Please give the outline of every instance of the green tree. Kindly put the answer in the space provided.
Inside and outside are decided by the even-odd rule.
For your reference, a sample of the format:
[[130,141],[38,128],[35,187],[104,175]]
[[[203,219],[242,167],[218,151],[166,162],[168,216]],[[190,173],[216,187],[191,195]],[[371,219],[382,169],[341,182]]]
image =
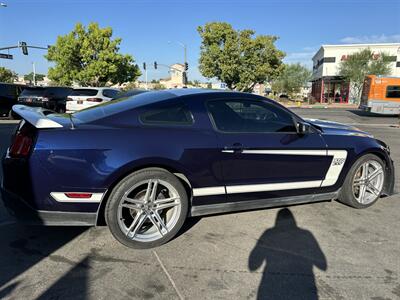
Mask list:
[[285,65],[285,67],[281,74],[272,82],[272,91],[280,93],[285,93],[292,97],[296,94],[300,92],[302,87],[306,86],[307,82],[311,79],[311,71],[307,68],[298,63],[296,64],[291,64]]
[[110,27],[102,28],[96,23],[91,23],[86,27],[79,23],[75,27],[73,31],[66,35],[58,37],[55,45],[51,47],[45,57],[51,62],[55,63],[54,67],[49,68],[48,77],[53,81],[63,85],[70,85],[74,82],[84,86],[103,86],[108,83],[113,84],[121,84],[125,82],[133,81],[141,74],[137,65],[131,55],[124,55],[119,53],[120,38],[112,38],[113,31]]
[[156,84],[155,82],[152,86],[152,89],[157,90],[165,89],[166,87],[162,84],[158,82]]
[[0,82],[9,83],[14,83],[12,82],[18,78],[18,77],[16,73],[11,70],[7,69],[3,67],[0,67]]
[[339,74],[345,78],[351,83],[352,87],[352,98],[359,101],[362,92],[363,84],[366,75],[387,75],[391,73],[389,56],[384,53],[375,54],[368,48],[355,53],[348,56],[348,58],[339,64]]
[[[33,82],[34,81],[33,78],[33,72],[30,73],[25,75],[24,76],[24,80],[27,81]],[[35,77],[36,81],[40,81],[44,80],[45,76],[44,74],[35,74]]]
[[138,87],[137,83],[135,82],[131,82],[127,83],[124,87],[123,90],[126,91],[133,89],[137,89]]
[[198,31],[202,39],[201,49],[201,55],[199,61],[199,68],[202,75],[208,78],[215,78],[227,84],[227,88],[243,91],[252,91],[253,87],[258,83],[262,83],[278,76],[282,69],[282,60],[285,54],[276,48],[274,44],[278,38],[276,36],[262,35],[255,36],[254,30],[235,30],[230,24],[222,22],[212,22],[198,27]]

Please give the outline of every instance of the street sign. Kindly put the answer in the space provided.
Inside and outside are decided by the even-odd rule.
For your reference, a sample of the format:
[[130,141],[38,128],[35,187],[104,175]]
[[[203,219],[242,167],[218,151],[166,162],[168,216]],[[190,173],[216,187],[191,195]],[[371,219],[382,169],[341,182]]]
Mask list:
[[8,54],[0,53],[0,58],[7,59],[13,59],[13,55]]

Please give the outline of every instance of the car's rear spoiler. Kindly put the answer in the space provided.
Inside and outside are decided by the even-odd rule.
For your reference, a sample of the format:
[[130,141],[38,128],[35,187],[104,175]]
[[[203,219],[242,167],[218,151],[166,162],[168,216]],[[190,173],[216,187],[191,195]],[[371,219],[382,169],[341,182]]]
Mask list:
[[63,127],[62,125],[48,118],[46,115],[50,113],[53,113],[53,111],[42,108],[38,108],[30,107],[23,105],[14,105],[12,108],[13,112],[15,113],[31,124],[35,127],[39,129],[50,128],[58,128]]

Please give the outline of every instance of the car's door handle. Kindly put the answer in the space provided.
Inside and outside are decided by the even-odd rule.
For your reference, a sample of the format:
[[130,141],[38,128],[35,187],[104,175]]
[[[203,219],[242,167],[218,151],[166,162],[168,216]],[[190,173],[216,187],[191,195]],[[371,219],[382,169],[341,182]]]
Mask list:
[[244,148],[242,144],[240,143],[234,143],[234,144],[230,146],[226,146],[225,145],[224,150],[223,152],[236,153],[242,153]]

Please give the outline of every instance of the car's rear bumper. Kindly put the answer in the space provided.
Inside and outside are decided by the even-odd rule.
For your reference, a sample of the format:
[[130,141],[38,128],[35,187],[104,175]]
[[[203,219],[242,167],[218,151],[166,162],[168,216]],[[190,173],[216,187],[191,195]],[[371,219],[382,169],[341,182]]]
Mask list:
[[92,226],[96,225],[97,213],[66,212],[52,211],[41,211],[33,208],[25,201],[17,195],[8,191],[1,187],[1,193],[3,201],[9,213],[22,223],[33,225],[60,226]]

